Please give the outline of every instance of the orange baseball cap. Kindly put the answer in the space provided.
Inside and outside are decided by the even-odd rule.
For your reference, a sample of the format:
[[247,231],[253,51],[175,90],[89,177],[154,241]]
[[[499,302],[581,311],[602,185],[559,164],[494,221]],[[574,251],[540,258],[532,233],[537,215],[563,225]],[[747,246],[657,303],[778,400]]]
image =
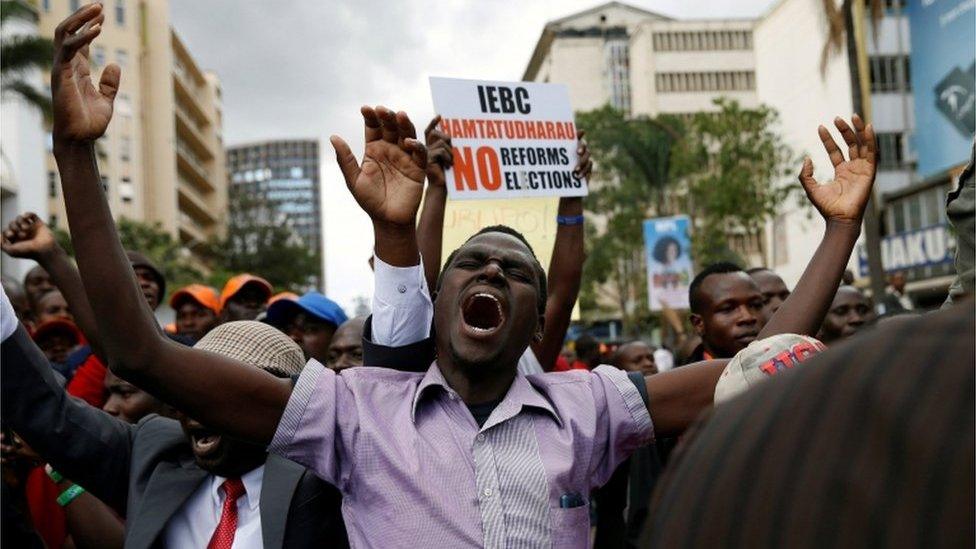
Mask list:
[[222,309],[228,300],[239,292],[246,286],[250,284],[256,285],[264,291],[266,300],[270,298],[273,292],[273,288],[269,282],[262,278],[248,273],[244,273],[236,276],[229,279],[224,286],[220,296],[220,308]]
[[221,306],[221,302],[215,289],[206,285],[198,284],[191,284],[173,293],[169,301],[170,307],[175,309],[182,300],[188,298],[211,310],[216,314],[220,313]]
[[292,301],[298,301],[299,297],[297,293],[287,291],[283,291],[276,294],[271,297],[268,302],[269,305],[281,300],[284,299]]

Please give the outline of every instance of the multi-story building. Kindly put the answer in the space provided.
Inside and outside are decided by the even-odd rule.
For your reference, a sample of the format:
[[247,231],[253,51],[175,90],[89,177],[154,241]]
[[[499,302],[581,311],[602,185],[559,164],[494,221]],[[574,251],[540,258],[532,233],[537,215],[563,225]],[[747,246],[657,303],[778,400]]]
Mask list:
[[[95,73],[113,61],[122,68],[121,86],[115,102],[115,112],[106,134],[97,144],[102,183],[115,216],[159,225],[193,251],[202,243],[223,233],[226,226],[227,193],[221,130],[222,124],[221,89],[216,75],[201,70],[170,24],[168,2],[164,0],[114,0],[105,3],[106,20],[101,34],[89,52]],[[79,0],[38,0],[40,34],[52,36],[56,25],[80,5]],[[64,206],[53,156],[49,152],[47,160],[47,178],[50,201],[50,217],[53,224],[64,226]]]
[[[48,202],[45,184],[44,136],[41,111],[12,93],[4,93],[0,102],[0,224],[4,226],[21,213],[32,212],[47,219]],[[34,263],[22,260],[15,260],[3,253],[0,257],[0,266],[4,275],[20,281]],[[10,18],[3,24],[4,39],[14,36],[38,34],[36,22],[14,18]],[[19,75],[20,79],[38,89],[42,89],[42,79],[39,69]]]
[[[249,201],[235,200],[239,196],[247,196],[261,199],[258,204],[261,208],[270,207],[279,221],[291,227],[309,249],[322,253],[322,222],[320,201],[319,142],[313,139],[295,139],[266,141],[228,147],[226,158],[230,192],[231,216],[251,215],[251,212],[234,210],[248,207]],[[313,284],[321,288],[324,284],[324,272],[320,264],[320,269]]]
[[[755,55],[753,51],[753,19],[707,19],[679,20],[618,2],[610,2],[551,22],[546,25],[524,72],[523,80],[567,84],[572,107],[581,112],[609,105],[632,116],[669,114],[686,117],[699,112],[713,112],[720,108],[713,102],[720,97],[735,100],[745,109],[759,106],[756,90]],[[752,263],[763,263],[762,235],[737,232],[729,235],[729,246]]]
[[[948,250],[949,238],[946,231],[945,196],[952,184],[949,172],[925,179],[918,174],[913,135],[915,131],[915,93],[912,88],[910,60],[912,52],[909,19],[905,0],[886,0],[879,20],[864,22],[871,120],[878,138],[879,169],[875,185],[882,236],[882,257],[886,272],[904,271],[909,281],[907,289],[919,305],[928,306],[942,302],[953,272]],[[853,109],[853,94],[857,85],[852,82],[846,47],[827,56],[822,64],[826,28],[822,2],[818,0],[781,0],[762,17],[754,28],[759,100],[779,110],[781,126],[778,131],[797,154],[809,154],[814,161],[817,179],[828,180],[833,171],[814,130],[818,124],[827,124],[835,115],[847,116]],[[807,210],[787,205],[768,230],[771,254],[768,262],[791,284],[797,280],[820,239],[823,224]],[[861,277],[868,277],[863,245],[851,262],[852,270]],[[934,257],[911,260],[921,252]],[[966,162],[966,155],[960,155],[959,164]]]
[[523,81],[566,83],[574,109],[586,111],[608,104],[632,115],[684,114],[717,110],[713,102],[714,98],[725,97],[737,100],[746,108],[757,106],[755,64],[752,48],[752,21],[731,19],[677,20],[618,2],[610,2],[551,22],[546,25],[523,75]]

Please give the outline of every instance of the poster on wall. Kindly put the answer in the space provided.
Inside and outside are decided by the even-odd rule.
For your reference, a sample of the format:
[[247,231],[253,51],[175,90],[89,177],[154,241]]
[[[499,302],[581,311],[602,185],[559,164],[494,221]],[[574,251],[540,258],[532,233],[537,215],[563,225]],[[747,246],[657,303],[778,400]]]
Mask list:
[[453,168],[446,173],[449,199],[493,199],[553,196],[583,196],[587,194],[587,182],[573,173],[577,163],[577,133],[567,87],[559,84],[467,80],[431,77],[430,83],[435,110],[442,118],[441,129],[451,137],[453,152]]
[[687,215],[649,219],[644,221],[644,235],[648,280],[648,294],[650,311],[661,311],[664,305],[672,309],[685,309],[689,307],[688,288],[694,276],[689,233],[690,220]]
[[939,175],[946,170],[965,163],[969,160],[976,130],[976,50],[972,47],[976,40],[976,0],[909,0],[907,13],[910,27],[911,43],[910,71],[915,107],[915,126],[913,143],[918,157],[918,174],[923,179]]

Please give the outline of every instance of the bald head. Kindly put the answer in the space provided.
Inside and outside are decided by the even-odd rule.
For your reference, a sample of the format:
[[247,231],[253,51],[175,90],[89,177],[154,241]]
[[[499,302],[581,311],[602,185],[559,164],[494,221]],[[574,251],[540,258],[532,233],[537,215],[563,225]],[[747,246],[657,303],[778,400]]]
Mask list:
[[346,368],[363,365],[363,355],[362,340],[366,317],[357,317],[348,320],[337,328],[332,338],[328,351],[327,365],[336,371],[340,371]]
[[653,349],[648,345],[642,341],[634,341],[622,345],[616,349],[613,359],[613,365],[625,371],[632,372],[638,372],[646,376],[658,373],[653,354]]

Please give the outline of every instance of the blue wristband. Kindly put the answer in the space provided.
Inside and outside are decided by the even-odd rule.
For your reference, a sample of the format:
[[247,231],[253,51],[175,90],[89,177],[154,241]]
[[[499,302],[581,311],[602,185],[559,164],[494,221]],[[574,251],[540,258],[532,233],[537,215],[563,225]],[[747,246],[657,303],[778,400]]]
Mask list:
[[567,216],[557,215],[557,224],[567,226],[582,225],[584,221],[584,215],[581,214],[576,216]]

